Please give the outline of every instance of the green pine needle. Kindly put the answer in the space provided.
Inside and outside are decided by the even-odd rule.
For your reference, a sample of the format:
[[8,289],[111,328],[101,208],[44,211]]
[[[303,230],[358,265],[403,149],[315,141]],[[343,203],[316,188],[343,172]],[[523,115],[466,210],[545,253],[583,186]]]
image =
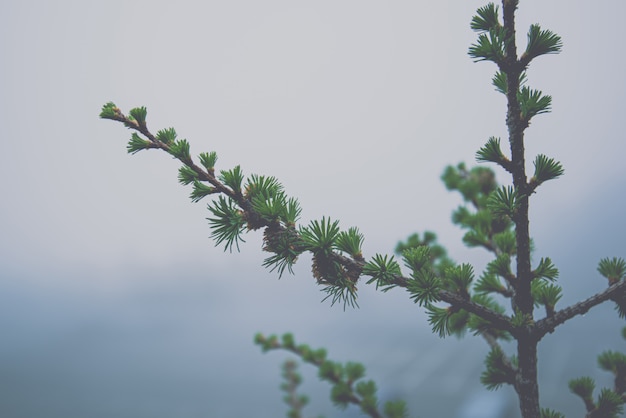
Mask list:
[[145,127],[146,124],[147,110],[145,107],[136,107],[138,108],[134,108],[129,111],[129,119],[135,120],[140,126]]
[[472,19],[470,26],[472,30],[482,32],[499,29],[501,26],[499,22],[499,17],[498,15],[499,7],[494,5],[494,3],[489,3],[489,4],[478,9],[476,13],[478,13]]
[[329,299],[331,300],[331,306],[334,306],[338,302],[343,302],[343,308],[345,312],[346,306],[354,308],[358,308],[356,288],[352,282],[344,279],[337,279],[334,284],[323,288],[320,290],[328,295],[321,300],[323,302]]
[[570,391],[583,399],[591,399],[595,388],[595,383],[593,379],[589,377],[580,377],[569,381],[569,387]]
[[400,265],[395,261],[394,256],[376,254],[373,258],[364,265],[362,274],[372,278],[367,281],[367,285],[373,282],[376,282],[376,288],[393,286],[394,277],[401,274]]
[[473,268],[470,264],[464,263],[464,264],[446,269],[445,274],[445,278],[446,282],[451,284],[453,288],[456,292],[461,292],[467,294],[469,286],[472,282],[474,277],[474,273]]
[[203,183],[199,181],[193,181],[193,187],[192,191],[190,195],[190,198],[195,204],[203,198],[211,194],[217,193],[216,189]]
[[322,251],[327,252],[331,250],[335,247],[335,243],[340,231],[339,225],[339,221],[335,221],[331,222],[330,218],[323,217],[321,221],[314,220],[306,227],[300,228],[300,234],[306,246],[314,252]]
[[511,186],[504,186],[491,193],[487,201],[487,207],[491,212],[493,214],[497,216],[506,216],[513,218],[516,214],[518,206],[519,205],[517,191]]
[[299,220],[302,210],[298,201],[296,198],[290,197],[292,198],[287,199],[286,203],[283,208],[283,211],[281,215],[281,218],[285,224],[289,227],[294,227],[297,221]]
[[506,292],[506,289],[500,280],[496,275],[487,273],[482,275],[476,283],[474,287],[474,291],[478,293],[484,294],[491,293],[501,293]]
[[603,370],[611,372],[616,375],[622,375],[626,374],[626,355],[618,352],[610,351],[610,350],[602,353],[598,358],[598,364]]
[[439,301],[439,293],[442,289],[442,285],[441,280],[430,271],[425,268],[414,273],[412,279],[407,282],[407,290],[410,294],[411,299],[420,306],[426,306],[432,303]]
[[[467,327],[472,330],[474,335],[480,335],[487,334],[499,339],[507,341],[511,340],[511,335],[497,328],[490,322],[476,315],[470,315],[469,319],[467,323]],[[503,315],[505,312],[505,308],[500,305],[491,297],[484,294],[474,294],[471,300],[476,303],[486,307],[495,312]]]
[[492,29],[485,33],[480,34],[476,43],[470,46],[468,53],[474,60],[476,62],[488,60],[498,64],[504,61],[504,54],[506,30],[501,27],[496,29]]
[[562,414],[553,410],[545,408],[542,408],[540,412],[540,418],[564,418],[566,417]]
[[289,257],[282,253],[273,255],[265,259],[262,263],[263,267],[270,268],[270,272],[277,271],[279,274],[279,278],[281,278],[286,268],[290,274],[293,274],[293,266],[297,259],[297,253],[294,252],[294,257]]
[[623,411],[623,407],[624,401],[622,396],[609,389],[601,389],[601,392],[598,398],[597,407],[595,411],[593,411],[597,413],[594,416],[610,418],[617,418]]
[[500,145],[500,138],[490,137],[486,144],[477,151],[476,156],[476,160],[479,162],[491,162],[500,163],[505,160],[505,157],[501,150]]
[[198,174],[191,168],[188,166],[184,165],[179,168],[178,180],[179,182],[180,183],[184,185],[188,185],[198,180]]
[[510,317],[511,322],[514,327],[524,327],[532,324],[533,320],[532,316],[529,314],[525,314],[520,311],[516,310],[514,314]]
[[213,151],[209,153],[204,152],[199,154],[199,158],[201,163],[206,170],[210,173],[213,173],[215,165],[217,160],[217,156],[216,152]]
[[224,251],[228,250],[232,252],[233,245],[236,245],[237,251],[239,251],[239,241],[246,242],[240,237],[245,228],[246,222],[242,214],[237,207],[235,202],[230,199],[220,195],[217,201],[215,201],[207,207],[214,216],[213,218],[207,218],[212,230],[211,237],[216,241],[215,246],[225,243]]
[[557,161],[542,154],[538,154],[534,162],[535,170],[533,178],[531,182],[535,181],[538,185],[546,181],[558,178],[564,174],[564,170],[560,162]]
[[252,206],[255,212],[259,214],[264,219],[269,222],[273,222],[282,218],[286,211],[287,199],[283,192],[273,195],[257,194],[251,200]]
[[609,284],[613,284],[618,282],[622,280],[626,274],[626,262],[621,258],[613,257],[612,259],[606,258],[600,260],[599,264],[597,269],[600,274],[605,277],[609,280]]
[[521,59],[527,63],[538,56],[546,54],[559,53],[562,49],[562,42],[561,37],[548,30],[541,30],[540,26],[535,24],[536,25],[531,25],[528,34],[528,44],[526,50],[522,56]]
[[173,142],[169,147],[169,153],[174,157],[187,164],[191,164],[190,147],[189,143],[186,139],[182,139]]
[[406,418],[408,415],[406,404],[404,401],[399,400],[397,401],[387,401],[384,405],[384,413],[386,416],[386,418]]
[[155,146],[151,141],[141,138],[137,133],[133,132],[129,141],[126,148],[128,153],[133,154],[146,149],[154,148]]
[[513,385],[515,381],[515,375],[512,370],[508,367],[506,358],[502,350],[498,348],[493,348],[487,356],[485,360],[486,370],[481,375],[481,383],[489,390],[496,390],[504,384],[508,384]]
[[[507,94],[508,90],[508,86],[507,77],[506,73],[499,71],[498,70],[492,79],[492,83],[496,90],[497,91],[505,95]],[[526,72],[522,72],[519,77],[519,83],[518,85],[520,89],[526,83],[527,79]]]
[[515,255],[517,250],[517,244],[515,235],[514,231],[508,230],[504,231],[493,235],[493,241],[497,249],[502,253],[511,255]]
[[534,300],[535,306],[545,306],[552,311],[562,296],[562,288],[555,284],[547,283],[544,281],[538,280],[540,281],[534,280],[531,284],[532,295]]
[[99,117],[103,119],[107,119],[118,120],[119,116],[121,116],[121,113],[119,109],[113,102],[108,102],[103,106],[100,114]]
[[156,135],[156,138],[160,141],[168,145],[172,144],[176,139],[177,138],[177,134],[174,128],[170,127],[170,128],[163,129],[158,131]]
[[550,112],[551,110],[552,97],[548,95],[543,96],[541,91],[528,88],[525,86],[520,89],[517,96],[520,106],[521,116],[526,122],[530,121],[536,115]]
[[241,193],[241,186],[244,180],[244,176],[240,166],[238,165],[230,170],[224,170],[220,171],[219,179],[236,193]]
[[450,335],[451,331],[449,325],[449,320],[452,314],[451,310],[447,308],[440,308],[433,305],[426,306],[428,318],[428,320],[431,325],[433,333],[439,334],[440,339]]
[[419,246],[406,248],[402,253],[402,256],[405,266],[415,272],[429,266],[431,262],[431,250],[429,246],[425,245],[417,245]]
[[362,253],[361,248],[363,243],[364,237],[359,231],[356,227],[352,227],[348,229],[348,231],[341,231],[337,237],[336,244],[337,249],[344,252],[348,254],[354,258],[362,258]]
[[533,278],[541,278],[546,279],[552,281],[556,280],[558,278],[559,272],[555,265],[554,265],[549,257],[541,258],[541,259],[537,267],[533,272]]
[[511,267],[511,257],[507,254],[500,254],[499,256],[488,264],[486,269],[488,274],[492,274],[506,278],[507,278],[512,276]]

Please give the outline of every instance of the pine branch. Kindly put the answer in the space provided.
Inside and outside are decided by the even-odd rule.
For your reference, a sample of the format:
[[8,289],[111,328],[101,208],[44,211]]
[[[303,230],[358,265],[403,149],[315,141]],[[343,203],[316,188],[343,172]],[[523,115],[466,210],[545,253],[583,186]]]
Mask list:
[[336,362],[327,359],[326,350],[322,349],[313,350],[309,346],[302,344],[296,344],[291,334],[284,334],[280,339],[274,335],[267,337],[260,333],[255,336],[255,343],[261,346],[264,353],[270,350],[286,350],[299,356],[303,361],[317,367],[320,379],[328,382],[333,386],[331,390],[331,399],[336,406],[342,409],[346,408],[350,404],[358,406],[363,413],[373,418],[404,418],[406,414],[406,407],[403,401],[387,401],[384,406],[384,412],[379,411],[376,384],[371,380],[363,380],[365,375],[365,368],[359,363],[350,362],[343,364]]
[[535,327],[534,331],[540,340],[545,334],[553,332],[557,326],[578,315],[583,315],[592,308],[608,300],[612,300],[621,297],[623,298],[626,293],[626,281],[622,281],[609,286],[607,289],[569,307],[556,312],[553,316],[537,321]]

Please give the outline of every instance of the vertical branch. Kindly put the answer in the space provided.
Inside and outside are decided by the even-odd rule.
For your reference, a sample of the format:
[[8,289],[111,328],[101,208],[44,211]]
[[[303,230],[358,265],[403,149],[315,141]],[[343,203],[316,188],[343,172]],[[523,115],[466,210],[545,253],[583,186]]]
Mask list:
[[[520,75],[523,69],[518,60],[515,36],[515,12],[519,0],[503,0],[503,16],[505,32],[505,53],[503,69],[507,77],[507,109],[506,122],[508,130],[511,153],[513,183],[519,198],[519,206],[514,217],[517,248],[517,279],[513,301],[514,307],[532,320],[534,302],[531,293],[531,282],[532,278],[530,260],[529,209],[527,178],[525,168],[524,130],[527,126],[526,122],[522,120],[518,94],[520,87]],[[537,346],[538,340],[532,336],[529,326],[527,331],[522,333],[517,337],[518,343],[518,350],[519,372],[515,386],[519,396],[521,413],[524,418],[535,418],[540,416],[539,397],[537,378]]]

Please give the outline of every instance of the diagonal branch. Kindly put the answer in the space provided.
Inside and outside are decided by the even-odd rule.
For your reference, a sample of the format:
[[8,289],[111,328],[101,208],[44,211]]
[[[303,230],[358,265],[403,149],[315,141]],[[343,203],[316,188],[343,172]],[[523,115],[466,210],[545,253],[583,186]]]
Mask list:
[[552,333],[556,327],[577,315],[581,315],[586,313],[593,307],[606,301],[626,294],[626,281],[622,281],[610,286],[602,292],[596,294],[583,301],[577,303],[569,307],[556,312],[553,316],[537,321],[535,325],[535,331],[539,339],[548,333]]

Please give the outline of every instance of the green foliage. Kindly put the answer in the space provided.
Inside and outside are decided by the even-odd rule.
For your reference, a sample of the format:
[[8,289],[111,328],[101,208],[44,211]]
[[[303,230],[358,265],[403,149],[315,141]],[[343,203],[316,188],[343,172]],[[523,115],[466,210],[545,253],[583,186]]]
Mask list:
[[201,163],[209,173],[213,174],[215,165],[217,161],[217,155],[215,151],[209,153],[203,152],[199,154],[199,158]]
[[225,185],[229,187],[237,194],[241,194],[241,188],[244,178],[244,176],[240,166],[238,165],[230,170],[221,170],[219,178]]
[[282,370],[282,375],[284,382],[280,385],[280,389],[285,392],[284,401],[289,407],[287,414],[287,418],[302,418],[302,410],[309,402],[309,398],[305,395],[298,395],[297,390],[302,381],[302,376],[297,372],[298,364],[292,360],[287,360],[283,363]]
[[207,185],[199,181],[193,181],[193,187],[192,191],[190,195],[190,199],[195,203],[199,201],[203,198],[218,191],[215,188]]
[[[497,71],[492,79],[492,85],[497,89],[495,90],[505,95],[506,95],[508,91],[508,79],[506,73],[501,71]],[[521,87],[526,84],[527,78],[526,72],[522,72],[519,76],[518,86]]]
[[[561,163],[540,153],[535,159],[533,176],[527,181],[524,152],[524,132],[533,116],[551,111],[552,97],[526,86],[528,65],[537,56],[561,52],[562,44],[560,36],[535,24],[529,27],[527,48],[520,57],[516,57],[514,14],[518,1],[502,2],[504,20],[500,22],[499,7],[492,3],[478,9],[469,26],[478,33],[477,41],[469,47],[469,55],[477,61],[493,61],[499,67],[491,82],[498,92],[505,94],[509,111],[506,121],[509,134],[510,158],[502,151],[500,138],[492,136],[476,154],[477,161],[495,163],[512,175],[515,186],[499,186],[491,169],[484,167],[467,168],[463,163],[447,167],[441,178],[448,189],[461,193],[463,204],[453,212],[452,222],[466,230],[462,240],[468,247],[482,247],[494,256],[476,282],[471,264],[454,264],[432,232],[411,235],[394,249],[411,273],[406,278],[393,256],[377,254],[368,261],[362,256],[363,235],[354,227],[341,232],[338,222],[325,217],[306,226],[297,226],[302,210],[297,200],[288,196],[276,178],[252,174],[246,180],[239,166],[215,176],[216,152],[199,153],[200,166],[193,162],[188,141],[178,138],[174,128],[161,129],[153,137],[146,125],[146,107],[136,107],[126,116],[110,101],[103,106],[100,117],[120,122],[133,131],[127,149],[131,155],[145,149],[160,148],[184,163],[177,173],[182,185],[192,185],[191,200],[196,202],[212,194],[220,195],[209,204],[211,235],[217,245],[224,244],[224,250],[239,246],[244,231],[263,229],[263,250],[270,253],[262,265],[282,275],[286,271],[293,272],[292,267],[304,251],[312,253],[313,275],[332,304],[342,301],[344,305],[357,306],[357,285],[362,275],[384,292],[398,286],[406,288],[411,299],[426,310],[433,332],[442,337],[452,334],[461,336],[468,330],[485,338],[491,348],[481,380],[490,390],[510,383],[518,393],[523,417],[557,418],[563,415],[548,409],[540,409],[531,381],[525,381],[515,356],[506,356],[499,342],[515,339],[525,367],[537,363],[533,353],[539,340],[558,325],[606,300],[616,302],[620,316],[626,316],[626,292],[622,286],[626,272],[626,263],[622,258],[602,259],[597,270],[610,282],[607,290],[559,312],[554,310],[563,290],[555,283],[559,273],[549,257],[541,258],[536,268],[530,272],[532,241],[528,235],[528,199],[539,185],[565,174]],[[319,377],[331,384],[331,399],[340,409],[354,404],[365,414],[374,417],[400,418],[406,416],[405,403],[397,401],[386,401],[382,414],[378,409],[377,387],[373,381],[365,380],[365,368],[359,363],[339,363],[328,360],[326,351],[296,344],[291,334],[265,337],[259,333],[254,339],[263,351],[286,349],[318,368]],[[626,387],[626,355],[608,350],[598,358],[600,367],[614,374],[614,389],[603,389],[595,402],[593,396],[595,383],[589,377],[570,381],[570,390],[582,398],[590,418],[613,417],[622,412]],[[290,408],[288,417],[301,418],[301,410],[308,400],[295,392],[302,380],[294,362],[283,365],[285,401]],[[545,306],[545,318],[536,321],[532,306]],[[508,299],[510,307],[508,311],[493,298]],[[516,261],[516,272],[512,272],[512,260]]]
[[439,275],[442,275],[445,269],[453,265],[453,262],[448,258],[446,249],[441,245],[437,243],[437,238],[436,234],[430,231],[424,231],[422,239],[418,233],[411,234],[404,242],[399,242],[395,248],[395,253],[402,256],[406,266],[414,271],[424,268],[430,268]]
[[377,288],[382,287],[384,292],[394,287],[394,282],[395,276],[401,275],[400,267],[392,255],[390,256],[377,254],[363,266],[363,274],[372,278],[367,281],[368,284],[375,282]]
[[339,225],[339,221],[335,221],[331,222],[330,218],[323,217],[321,221],[313,220],[307,227],[303,227],[299,230],[303,241],[307,248],[314,252],[328,253],[335,247],[335,243],[340,231]]
[[548,30],[541,30],[539,25],[534,24],[530,26],[528,33],[528,40],[527,47],[521,58],[524,62],[528,63],[533,59],[541,55],[559,53],[562,49],[562,42],[561,37]]
[[180,139],[182,140],[177,140],[170,144],[168,152],[174,157],[186,164],[188,164],[191,162],[190,149],[190,145],[186,139]]
[[500,348],[495,348],[490,351],[485,360],[486,370],[481,375],[481,382],[488,390],[495,390],[499,388],[504,384],[514,385],[515,381],[515,371],[513,367],[514,361],[508,360]]
[[345,231],[341,231],[338,235],[336,241],[336,245],[337,249],[343,252],[348,254],[352,257],[356,259],[362,259],[362,254],[361,247],[363,243],[364,238],[363,236],[356,227],[352,227]]
[[405,248],[402,252],[402,257],[404,261],[405,266],[412,270],[414,273],[421,270],[425,268],[432,269],[431,248],[425,245],[419,245],[421,246],[411,247]]
[[499,164],[507,160],[503,153],[500,146],[500,138],[490,137],[487,143],[477,151],[476,156],[476,160],[479,162],[493,162]]
[[604,370],[611,372],[614,377],[614,392],[624,396],[626,390],[626,356],[625,354],[612,351],[606,351],[599,356],[598,359],[599,366]]
[[544,95],[541,91],[528,88],[530,87],[523,86],[517,95],[521,111],[521,117],[526,123],[536,115],[550,112],[551,110],[552,97],[548,95]]
[[526,313],[521,312],[521,311],[516,309],[514,313],[511,317],[511,322],[513,326],[518,328],[531,326],[533,322],[533,319],[531,315]]
[[547,283],[542,280],[536,280],[531,283],[531,290],[534,300],[535,306],[545,306],[548,316],[554,315],[554,309],[557,303],[562,298],[562,290],[560,286],[552,283]]
[[[596,402],[593,399],[593,392],[595,388],[595,382],[589,377],[581,377],[570,381],[569,384],[570,391],[580,397],[584,403],[589,417],[616,417],[623,413],[623,406],[626,401],[625,395],[626,393],[626,356],[625,354],[608,350],[598,356],[598,363],[601,369],[611,372],[614,377],[614,385],[613,389],[604,388],[601,391]],[[622,331],[622,336],[626,339],[626,326]]]
[[440,279],[433,274],[430,270],[422,269],[421,270],[414,272],[411,279],[407,283],[407,290],[409,293],[412,300],[420,306],[426,306],[427,308],[431,304],[440,300],[440,292],[443,288],[443,286]]
[[170,145],[174,143],[177,137],[177,133],[176,133],[175,129],[170,127],[170,128],[163,129],[158,131],[156,135],[156,139],[162,142],[167,145]]
[[505,55],[505,50],[506,28],[501,27],[491,29],[480,34],[476,43],[470,46],[468,54],[473,58],[475,62],[488,60],[498,64],[503,63]]
[[539,278],[546,279],[552,281],[556,280],[559,274],[558,270],[549,257],[541,258],[541,259],[537,267],[533,272],[533,278]]
[[582,377],[580,378],[574,379],[569,382],[569,387],[571,392],[579,396],[584,400],[592,400],[593,392],[595,388],[595,383],[592,378],[588,377]]
[[564,418],[566,417],[562,414],[557,412],[546,408],[542,408],[541,410],[541,414],[540,418]]
[[621,395],[616,393],[610,389],[604,388],[606,389],[602,389],[597,402],[597,406],[593,416],[611,418],[617,418],[623,411],[623,407],[624,401]]
[[129,119],[134,120],[138,123],[140,127],[145,127],[146,124],[147,110],[144,106],[140,107],[134,108],[129,111]]
[[510,278],[514,275],[511,271],[511,257],[507,254],[501,254],[492,261],[488,263],[486,271],[489,274],[493,275],[497,275],[504,278]]
[[531,183],[535,183],[540,184],[546,181],[554,179],[559,177],[564,174],[564,170],[561,164],[553,159],[549,158],[542,154],[539,154],[536,158],[534,162],[535,170]]
[[495,174],[491,169],[484,167],[474,167],[470,170],[467,169],[464,163],[460,163],[456,167],[448,166],[445,170],[441,178],[448,190],[460,192],[464,200],[473,204],[478,207],[482,207],[487,198],[497,187],[497,183],[495,179]]
[[455,312],[449,308],[442,308],[432,305],[427,305],[426,309],[428,317],[428,321],[432,328],[433,333],[438,334],[440,338],[446,337],[452,333],[452,330],[450,326],[450,319]]
[[492,30],[498,30],[501,26],[498,15],[499,11],[499,7],[490,2],[489,4],[478,9],[477,10],[477,14],[473,17],[470,25],[472,30],[482,32],[486,32]]
[[280,278],[286,269],[293,274],[293,266],[302,252],[300,243],[300,239],[293,228],[268,227],[264,233],[264,245],[263,249],[274,254],[264,260],[263,265],[271,271],[277,270]]
[[150,141],[142,139],[140,136],[133,132],[129,141],[127,145],[127,152],[130,154],[134,154],[142,150],[153,148],[155,147]]
[[489,196],[486,207],[496,216],[506,216],[510,218],[515,218],[519,204],[517,191],[511,186],[504,187],[504,185]]
[[[473,333],[475,335],[491,336],[497,339],[507,341],[511,339],[511,335],[507,332],[500,329],[491,322],[477,315],[471,314],[467,321],[467,326]],[[486,307],[492,311],[501,315],[505,313],[505,309],[501,306],[492,298],[484,294],[476,294],[472,296],[472,301],[475,303]]]
[[621,258],[613,257],[612,259],[606,258],[601,259],[599,263],[597,268],[598,272],[608,280],[611,285],[616,283],[622,281],[626,273],[626,261]]
[[241,236],[245,228],[246,223],[244,218],[232,199],[219,196],[217,200],[208,205],[208,209],[215,216],[212,218],[207,218],[212,230],[211,236],[216,242],[216,246],[225,243],[225,249],[231,251],[234,244],[239,252],[239,241],[245,242]]
[[510,230],[506,230],[496,234],[494,234],[492,239],[495,246],[501,253],[513,256],[515,255],[517,250],[516,245],[516,237],[514,232]]
[[117,120],[117,118],[120,113],[120,111],[115,104],[116,103],[111,102],[107,102],[102,108],[99,117],[103,119]]
[[444,282],[447,288],[456,292],[469,296],[468,289],[473,280],[474,276],[473,267],[469,264],[466,263],[455,267],[448,268],[445,273]]
[[[355,405],[366,415],[375,418],[405,418],[407,414],[405,402],[398,400],[385,402],[382,414],[378,409],[378,388],[374,381],[365,379],[366,371],[362,363],[348,362],[344,364],[326,359],[326,350],[322,349],[314,350],[305,344],[297,345],[292,334],[285,334],[280,338],[274,335],[267,337],[259,333],[254,338],[254,343],[260,346],[263,352],[280,349],[289,351],[297,355],[305,362],[318,368],[318,375],[321,380],[328,382],[331,386],[331,399],[337,408],[344,409],[351,405]],[[295,396],[295,390],[302,380],[299,375],[294,377],[295,366],[291,365],[290,374],[287,374],[283,365],[283,376],[287,382],[280,387],[289,394],[285,399],[291,410],[299,413],[306,402]]]
[[179,172],[178,179],[180,183],[184,185],[188,185],[191,183],[197,182],[198,180],[198,174],[191,168],[188,166],[184,165],[179,168]]
[[476,283],[474,287],[474,291],[481,294],[494,293],[507,294],[508,290],[502,283],[496,275],[485,272],[479,279]]

